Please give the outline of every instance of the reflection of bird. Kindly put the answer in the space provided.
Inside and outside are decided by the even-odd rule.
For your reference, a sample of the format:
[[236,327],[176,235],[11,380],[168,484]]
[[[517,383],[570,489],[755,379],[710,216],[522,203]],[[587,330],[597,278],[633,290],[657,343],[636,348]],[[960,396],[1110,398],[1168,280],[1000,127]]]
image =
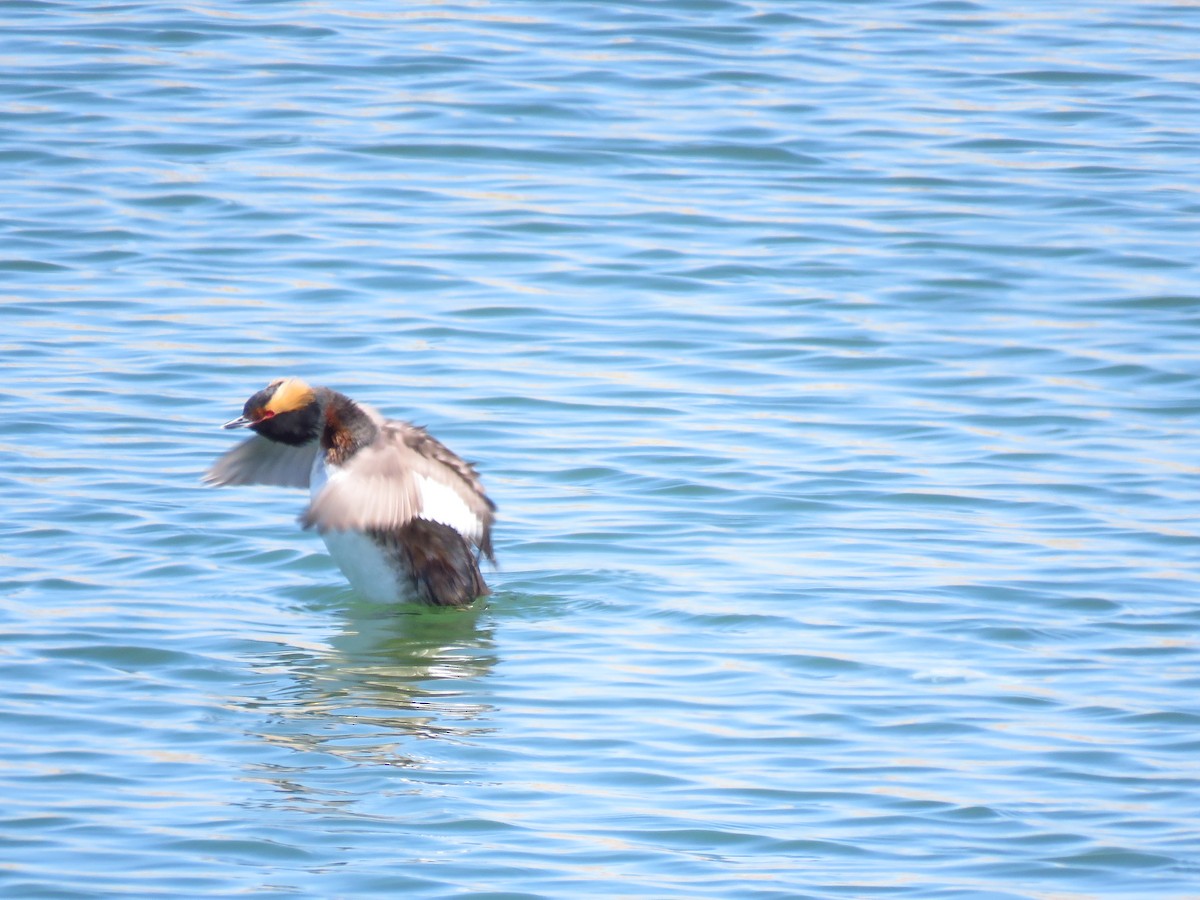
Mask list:
[[488,592],[477,563],[481,553],[494,562],[491,535],[495,506],[486,494],[474,468],[416,425],[385,419],[374,410],[326,387],[311,387],[295,377],[273,381],[246,401],[242,416],[225,424],[224,428],[248,427],[257,434],[221,456],[204,477],[206,482],[218,485],[262,484],[311,488],[311,503],[300,519],[305,527],[317,527],[335,561],[358,592],[375,601],[413,600],[440,606],[464,606]]

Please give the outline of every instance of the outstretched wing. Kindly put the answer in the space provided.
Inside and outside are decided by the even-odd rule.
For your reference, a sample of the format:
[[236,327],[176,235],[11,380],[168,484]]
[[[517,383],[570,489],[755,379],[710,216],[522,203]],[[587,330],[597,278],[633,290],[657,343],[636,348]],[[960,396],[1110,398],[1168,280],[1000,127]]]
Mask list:
[[279,443],[257,435],[242,442],[221,456],[202,478],[206,484],[224,485],[264,484],[285,487],[309,488],[313,462],[319,449],[316,440],[300,447]]
[[306,527],[314,526],[320,531],[379,529],[385,531],[397,529],[417,518],[441,523],[454,528],[492,559],[491,532],[495,506],[487,496],[475,470],[421,428],[398,422],[388,422],[382,427],[378,441],[354,454],[346,465],[330,472],[329,481],[313,500],[301,520]]

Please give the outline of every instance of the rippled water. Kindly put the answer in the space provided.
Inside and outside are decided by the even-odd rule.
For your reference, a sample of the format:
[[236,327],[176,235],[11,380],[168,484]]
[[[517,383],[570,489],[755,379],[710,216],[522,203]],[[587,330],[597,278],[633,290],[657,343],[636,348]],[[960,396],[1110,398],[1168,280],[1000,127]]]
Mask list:
[[[89,4],[33,0],[0,4],[1,294],[4,537],[0,639],[0,890],[5,896],[612,897],[1192,897],[1200,895],[1200,528],[1197,244],[1200,237],[1200,11],[1189,3],[550,2]],[[298,530],[299,492],[202,488],[199,474],[234,439],[218,429],[253,391],[277,374],[297,374],[421,423],[479,466],[500,510],[494,596],[469,613],[376,608],[353,596],[313,535]]]

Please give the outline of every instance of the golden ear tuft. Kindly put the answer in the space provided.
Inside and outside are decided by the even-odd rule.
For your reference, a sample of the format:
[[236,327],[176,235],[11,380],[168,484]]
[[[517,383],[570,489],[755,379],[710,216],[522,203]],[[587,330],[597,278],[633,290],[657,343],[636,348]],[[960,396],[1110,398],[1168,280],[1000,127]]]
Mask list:
[[311,403],[315,397],[313,389],[301,379],[295,378],[286,378],[271,383],[278,385],[265,407],[269,411],[279,414],[301,409]]

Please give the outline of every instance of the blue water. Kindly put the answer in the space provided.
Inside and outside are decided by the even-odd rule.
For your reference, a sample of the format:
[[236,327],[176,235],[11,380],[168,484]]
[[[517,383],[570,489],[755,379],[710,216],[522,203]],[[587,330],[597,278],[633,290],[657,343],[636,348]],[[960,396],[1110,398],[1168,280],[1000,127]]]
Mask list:
[[[152,897],[1143,898],[1200,897],[1200,270],[1200,10],[1187,3],[817,2],[241,2],[100,4],[27,0],[0,4],[0,318],[3,564],[0,584],[0,895],[17,898]],[[298,529],[302,492],[201,486],[201,472],[236,439],[218,428],[268,379],[291,373],[430,428],[478,466],[500,509],[493,596],[468,613],[379,608],[354,597],[314,536]]]

